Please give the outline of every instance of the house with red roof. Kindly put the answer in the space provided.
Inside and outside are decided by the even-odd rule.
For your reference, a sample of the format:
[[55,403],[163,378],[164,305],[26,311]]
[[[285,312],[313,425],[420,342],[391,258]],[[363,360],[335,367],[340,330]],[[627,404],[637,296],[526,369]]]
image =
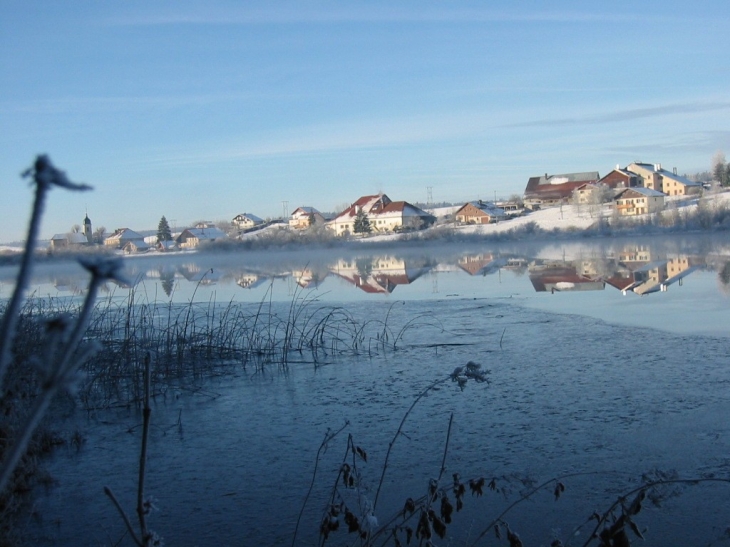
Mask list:
[[412,230],[421,229],[434,223],[436,217],[405,201],[392,201],[385,193],[375,195],[363,196],[325,225],[337,235],[355,234],[355,219],[360,212],[364,213],[373,233],[384,232],[396,232],[404,230]]
[[572,173],[552,175],[545,174],[545,176],[531,177],[528,181],[524,195],[524,199],[525,205],[531,208],[538,208],[544,206],[556,205],[562,203],[567,203],[572,197],[574,192],[577,188],[590,183],[596,183],[600,177],[598,172],[583,172],[581,173]]

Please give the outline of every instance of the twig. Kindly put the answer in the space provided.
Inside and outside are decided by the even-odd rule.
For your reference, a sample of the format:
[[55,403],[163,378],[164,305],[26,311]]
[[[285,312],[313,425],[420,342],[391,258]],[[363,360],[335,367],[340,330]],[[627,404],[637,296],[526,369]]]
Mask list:
[[140,547],[144,547],[142,543],[137,536],[132,526],[130,521],[125,512],[109,487],[105,486],[104,489],[104,493],[109,497],[119,513],[125,524],[129,533],[136,544]]
[[335,432],[327,431],[323,440],[317,452],[315,460],[315,465],[311,482],[298,516],[292,540],[292,547],[296,546],[296,540],[300,523],[307,503],[314,486],[321,452],[324,450],[328,443],[336,437],[349,425],[349,421],[346,421],[342,427]]
[[401,433],[406,420],[417,403],[431,390],[438,385],[445,382],[451,378],[450,374],[444,378],[437,380],[428,386],[418,395],[404,415],[396,432],[388,447],[379,483],[373,503],[373,511],[375,510],[384,480],[388,465],[389,458],[394,444],[398,437]]
[[138,485],[137,500],[137,510],[143,542],[147,545],[149,536],[146,523],[147,508],[145,508],[144,491],[144,487],[146,467],[146,460],[147,448],[151,410],[150,405],[150,381],[151,377],[150,368],[150,353],[147,352],[144,363],[145,367],[144,392],[143,424],[142,443],[140,457]]

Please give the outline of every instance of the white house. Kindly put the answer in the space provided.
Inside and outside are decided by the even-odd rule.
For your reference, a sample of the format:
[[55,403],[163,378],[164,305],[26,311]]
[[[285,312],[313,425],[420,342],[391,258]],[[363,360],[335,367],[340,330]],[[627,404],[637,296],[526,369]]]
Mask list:
[[264,222],[263,220],[255,215],[246,213],[242,213],[233,218],[231,224],[239,229],[247,229],[263,224]]
[[407,229],[419,229],[435,222],[435,217],[419,208],[405,201],[393,201],[386,195],[381,193],[377,195],[363,196],[325,225],[337,235],[351,234],[355,232],[354,228],[355,220],[361,210],[366,216],[372,232],[392,232]]

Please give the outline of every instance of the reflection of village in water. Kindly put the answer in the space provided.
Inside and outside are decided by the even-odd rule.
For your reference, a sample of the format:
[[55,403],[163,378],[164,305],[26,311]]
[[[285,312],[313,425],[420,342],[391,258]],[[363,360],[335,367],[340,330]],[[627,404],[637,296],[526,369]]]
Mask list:
[[683,255],[659,257],[653,255],[649,248],[644,245],[624,249],[616,256],[598,260],[554,261],[545,261],[539,260],[530,262],[528,268],[530,281],[537,292],[548,291],[553,292],[568,291],[604,290],[607,285],[621,291],[624,295],[630,292],[640,295],[666,291],[669,286],[675,283],[681,285],[684,278],[700,267],[706,267],[704,258]]
[[[436,288],[438,275],[447,272],[462,272],[474,277],[510,273],[517,275],[527,275],[534,290],[540,292],[594,291],[615,288],[623,294],[645,295],[667,291],[673,284],[682,285],[684,278],[698,270],[717,271],[721,287],[727,286],[730,281],[730,263],[717,256],[674,254],[656,251],[645,245],[627,245],[602,256],[572,259],[534,258],[505,252],[453,253],[448,259],[428,257],[401,257],[396,252],[316,261],[299,268],[277,266],[249,268],[237,265],[205,266],[203,256],[187,257],[181,262],[164,261],[146,269],[143,262],[131,263],[128,272],[131,285],[117,285],[123,288],[130,288],[154,280],[169,298],[182,283],[206,286],[234,283],[246,291],[270,284],[275,280],[287,280],[291,291],[317,289],[327,280],[329,288],[337,280],[369,294],[392,294],[398,287],[411,284],[429,273]],[[59,277],[51,281],[60,293],[82,293],[85,282],[72,276]],[[112,292],[115,287],[109,286],[105,290]]]

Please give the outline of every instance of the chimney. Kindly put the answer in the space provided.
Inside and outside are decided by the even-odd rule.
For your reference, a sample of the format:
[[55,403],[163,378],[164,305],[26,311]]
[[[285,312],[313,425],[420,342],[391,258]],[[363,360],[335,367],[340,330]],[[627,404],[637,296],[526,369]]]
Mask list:
[[677,168],[675,167],[673,167],[673,174],[676,175],[677,175]]
[[548,173],[546,172],[544,176],[546,180],[547,179],[550,177],[548,177]]
[[616,170],[620,170],[620,164],[616,164]]
[[661,170],[661,164],[654,164],[654,171],[656,172],[660,172]]

